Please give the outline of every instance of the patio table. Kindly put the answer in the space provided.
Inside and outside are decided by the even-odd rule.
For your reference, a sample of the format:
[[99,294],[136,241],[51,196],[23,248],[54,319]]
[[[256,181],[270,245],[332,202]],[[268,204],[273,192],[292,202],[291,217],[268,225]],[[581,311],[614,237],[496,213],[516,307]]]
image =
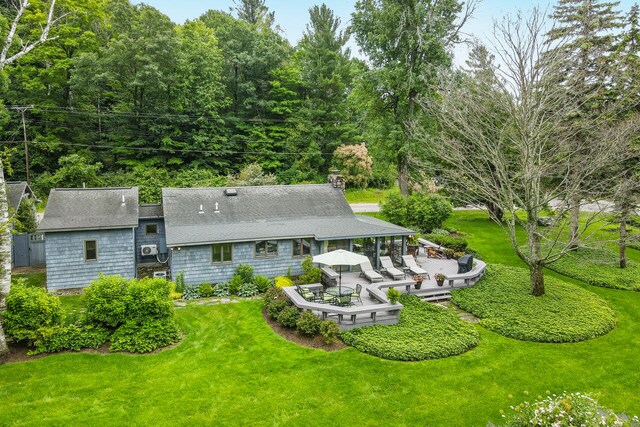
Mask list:
[[339,286],[334,286],[326,289],[325,292],[336,297],[341,296],[347,296],[353,294],[354,290],[353,288],[345,286],[337,287]]

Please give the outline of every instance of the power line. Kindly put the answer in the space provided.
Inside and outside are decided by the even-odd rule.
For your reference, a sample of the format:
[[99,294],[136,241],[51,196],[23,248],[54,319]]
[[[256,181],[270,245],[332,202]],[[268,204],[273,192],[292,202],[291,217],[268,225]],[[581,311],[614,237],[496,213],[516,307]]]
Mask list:
[[27,106],[12,106],[8,108],[16,110],[21,113],[23,131],[24,141],[25,158],[26,172],[27,185],[30,185],[30,172],[28,144],[26,124],[25,116],[25,112],[30,109],[34,108],[32,104]]

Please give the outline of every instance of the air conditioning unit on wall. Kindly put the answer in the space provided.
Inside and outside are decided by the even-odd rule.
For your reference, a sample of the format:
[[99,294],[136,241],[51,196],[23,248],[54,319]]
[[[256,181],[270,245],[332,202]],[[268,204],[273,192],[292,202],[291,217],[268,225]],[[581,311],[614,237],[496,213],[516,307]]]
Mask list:
[[144,256],[154,256],[158,254],[158,250],[157,245],[142,245],[141,248],[141,255]]

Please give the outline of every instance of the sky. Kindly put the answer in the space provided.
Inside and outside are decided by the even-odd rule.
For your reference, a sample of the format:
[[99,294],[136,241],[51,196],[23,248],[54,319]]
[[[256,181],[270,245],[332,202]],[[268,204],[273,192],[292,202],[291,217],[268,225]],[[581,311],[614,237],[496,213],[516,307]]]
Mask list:
[[[301,38],[308,20],[308,9],[314,5],[324,3],[341,19],[343,26],[348,25],[351,14],[354,10],[355,0],[266,0],[265,3],[270,11],[275,11],[276,22],[292,45],[296,44]],[[514,13],[520,10],[529,10],[536,6],[543,8],[550,8],[553,3],[545,0],[483,0],[479,5],[473,17],[466,25],[463,30],[467,37],[473,37],[487,43],[490,39],[494,20],[502,18],[505,14]],[[207,10],[212,9],[227,11],[234,6],[233,0],[145,0],[144,2],[158,9],[170,17],[175,23],[182,23],[188,19],[195,19]],[[460,46],[455,49],[455,64],[463,65],[467,55],[467,50],[464,46]],[[635,0],[621,0],[619,9],[627,12]],[[349,43],[352,53],[356,56],[360,56],[353,36]]]

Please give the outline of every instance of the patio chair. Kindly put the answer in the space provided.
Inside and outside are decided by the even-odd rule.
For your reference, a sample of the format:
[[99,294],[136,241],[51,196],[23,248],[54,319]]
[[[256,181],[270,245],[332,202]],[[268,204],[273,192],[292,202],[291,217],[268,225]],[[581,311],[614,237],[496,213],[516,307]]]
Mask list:
[[333,303],[335,299],[335,296],[324,292],[321,292],[320,296],[319,297],[319,302],[324,303]]
[[313,292],[308,289],[304,288],[303,289],[300,285],[296,284],[296,288],[298,292],[304,299],[308,301],[312,301],[315,300],[316,296]]
[[351,295],[351,297],[357,299],[362,305],[361,293],[362,289],[362,285],[360,284],[356,284],[356,290]]
[[395,280],[403,279],[405,277],[404,273],[400,270],[394,267],[393,263],[390,257],[386,256],[380,256],[380,262],[383,268],[382,271],[386,273]]
[[402,258],[404,264],[409,270],[413,275],[418,275],[426,278],[430,281],[430,277],[427,271],[420,267],[416,262],[415,258],[410,255],[403,255]]
[[361,272],[359,276],[364,277],[372,283],[379,282],[383,281],[384,279],[382,275],[373,269],[371,263],[367,259],[367,261],[360,263]]
[[335,300],[334,304],[338,305],[339,306],[348,306],[352,304],[351,301],[352,296],[349,293],[348,295],[340,296],[336,297]]

